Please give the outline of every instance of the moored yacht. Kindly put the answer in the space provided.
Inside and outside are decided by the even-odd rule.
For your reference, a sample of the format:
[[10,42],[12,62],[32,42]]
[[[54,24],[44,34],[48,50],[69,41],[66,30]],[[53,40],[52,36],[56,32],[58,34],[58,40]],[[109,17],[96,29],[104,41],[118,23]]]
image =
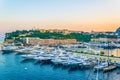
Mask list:
[[103,69],[104,72],[110,71],[116,69],[118,67],[114,65],[110,65],[104,68]]
[[108,66],[108,63],[106,62],[103,62],[99,63],[99,65],[95,66],[94,67],[95,72],[97,70],[104,70],[102,69]]
[[11,53],[15,51],[17,48],[18,50],[18,47],[12,44],[8,45],[5,45],[2,50],[3,53]]

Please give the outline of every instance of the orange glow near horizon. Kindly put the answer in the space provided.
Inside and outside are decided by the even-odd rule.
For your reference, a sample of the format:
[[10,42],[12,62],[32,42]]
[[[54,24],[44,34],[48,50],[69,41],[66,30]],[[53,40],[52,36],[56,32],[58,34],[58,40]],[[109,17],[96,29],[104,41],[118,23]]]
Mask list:
[[79,31],[84,31],[88,32],[93,31],[116,31],[116,30],[120,25],[120,0],[92,0],[94,1],[88,0],[59,0],[61,1],[53,0],[12,0],[1,0],[0,3],[0,33],[11,32],[11,31],[20,30],[29,30],[35,27],[39,29],[65,29]]
[[34,25],[28,24],[30,25],[26,24],[18,24],[11,26],[8,25],[10,24],[6,25],[2,25],[5,26],[10,26],[6,28],[6,27],[1,28],[2,31],[0,32],[5,32],[3,33],[8,32],[9,32],[17,30],[29,30],[34,28],[39,29],[66,29],[76,31],[82,31],[89,32],[94,31],[99,32],[112,31],[112,32],[116,31],[116,30],[119,26],[119,24],[104,25],[82,25],[78,26],[80,25],[68,24],[60,25],[62,24],[55,25],[51,25],[53,24],[47,25],[48,24],[44,25],[41,25],[37,24],[39,25],[33,24]]

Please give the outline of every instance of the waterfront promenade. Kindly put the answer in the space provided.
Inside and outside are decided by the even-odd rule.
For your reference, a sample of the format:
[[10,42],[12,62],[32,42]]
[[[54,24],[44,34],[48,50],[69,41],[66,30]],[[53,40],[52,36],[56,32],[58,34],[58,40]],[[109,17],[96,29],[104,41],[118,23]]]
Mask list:
[[88,58],[97,59],[99,58],[100,60],[107,61],[116,62],[120,62],[120,58],[114,57],[101,56],[88,54],[81,54],[84,55]]

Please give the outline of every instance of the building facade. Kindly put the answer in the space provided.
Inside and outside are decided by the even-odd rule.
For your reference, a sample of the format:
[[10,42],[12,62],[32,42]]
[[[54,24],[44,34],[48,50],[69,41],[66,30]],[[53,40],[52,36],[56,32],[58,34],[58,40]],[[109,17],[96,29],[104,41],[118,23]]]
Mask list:
[[26,44],[37,45],[38,44],[45,45],[58,44],[76,44],[77,42],[77,40],[75,39],[66,39],[62,40],[60,39],[43,39],[31,37],[25,37],[27,38],[23,38],[23,43]]
[[112,42],[120,42],[120,38],[117,39],[113,38],[92,38],[91,41],[92,41],[105,42],[109,41]]

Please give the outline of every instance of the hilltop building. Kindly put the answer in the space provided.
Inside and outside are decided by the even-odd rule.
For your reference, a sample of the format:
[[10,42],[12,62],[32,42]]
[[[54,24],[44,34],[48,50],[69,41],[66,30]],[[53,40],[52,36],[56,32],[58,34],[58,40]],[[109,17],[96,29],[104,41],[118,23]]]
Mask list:
[[40,29],[40,33],[41,32],[43,33],[47,31],[44,29]]
[[36,45],[37,44],[45,45],[58,44],[76,44],[77,42],[77,40],[75,39],[62,39],[64,40],[58,39],[42,39],[35,37],[37,38],[33,37],[25,37],[27,38],[23,38],[23,43],[26,44]]
[[57,29],[46,29],[48,30],[44,29],[40,29],[40,32],[44,33],[45,32],[52,32],[50,33],[56,32],[66,34],[70,34],[72,31],[65,29],[61,30]]

